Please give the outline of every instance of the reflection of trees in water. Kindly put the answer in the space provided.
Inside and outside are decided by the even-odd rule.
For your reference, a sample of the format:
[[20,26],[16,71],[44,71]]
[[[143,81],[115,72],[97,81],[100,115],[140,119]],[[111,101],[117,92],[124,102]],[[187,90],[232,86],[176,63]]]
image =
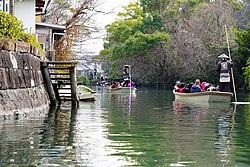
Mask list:
[[131,122],[129,116],[131,115],[133,104],[135,100],[136,96],[135,94],[111,94],[111,99],[113,106],[114,104],[115,110],[116,111],[122,111],[123,116],[122,119],[122,123],[127,125],[125,126],[128,126],[128,128],[131,128]]
[[133,101],[135,100],[136,96],[135,94],[111,94],[111,98],[112,104],[118,108],[120,111],[120,107],[121,108],[124,114],[129,115],[131,114],[132,107],[133,105]]
[[189,117],[193,118],[198,121],[199,120],[206,116],[207,112],[206,113],[206,108],[201,106],[189,105],[186,104],[182,102],[177,101],[173,101],[173,110],[174,114],[179,115],[189,115]]
[[[173,136],[176,152],[180,153],[179,154],[179,160],[177,160],[176,165],[182,165],[182,161],[186,161],[192,164],[193,163],[198,166],[221,166],[227,162],[227,155],[229,154],[229,150],[230,133],[232,129],[232,106],[223,104],[211,104],[207,105],[196,104],[198,105],[179,102],[173,102],[173,110],[175,117]],[[217,132],[215,131],[217,128]]]

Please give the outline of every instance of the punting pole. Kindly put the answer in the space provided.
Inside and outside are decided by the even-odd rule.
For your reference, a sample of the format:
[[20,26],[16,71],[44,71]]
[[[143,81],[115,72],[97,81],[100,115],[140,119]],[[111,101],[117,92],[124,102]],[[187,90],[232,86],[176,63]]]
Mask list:
[[[231,73],[233,86],[234,94],[235,102],[237,102],[237,95],[235,87],[234,77],[233,68],[231,68]],[[227,40],[228,52],[230,60],[233,60],[231,59],[230,50],[229,43],[227,29],[226,24],[225,26],[226,38]]]
[[[238,104],[242,104],[245,105],[243,104],[250,105],[250,102],[237,102],[237,96],[235,86],[234,77],[233,68],[231,68],[231,72],[233,85],[234,92],[235,102],[233,102],[231,103]],[[228,36],[227,29],[226,25],[225,24],[225,29],[227,40],[228,50],[229,58],[231,59],[230,51],[229,44]]]
[[130,84],[130,95],[131,97],[132,89],[132,85],[131,72],[131,66],[129,64],[129,76],[130,82],[129,80]]

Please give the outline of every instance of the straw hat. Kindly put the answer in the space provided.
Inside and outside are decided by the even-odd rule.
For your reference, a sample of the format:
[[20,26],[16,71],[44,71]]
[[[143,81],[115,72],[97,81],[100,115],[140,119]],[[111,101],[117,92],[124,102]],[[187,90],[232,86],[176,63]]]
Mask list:
[[223,54],[217,57],[220,59],[229,59],[229,57],[225,54]]

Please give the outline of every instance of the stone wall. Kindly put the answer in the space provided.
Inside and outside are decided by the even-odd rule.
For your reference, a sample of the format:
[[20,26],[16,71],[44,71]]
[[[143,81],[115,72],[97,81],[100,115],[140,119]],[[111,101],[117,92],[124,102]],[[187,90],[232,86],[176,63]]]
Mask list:
[[0,102],[0,115],[5,115],[25,113],[39,109],[46,108],[49,104],[49,100],[48,95],[44,86],[43,78],[41,73],[40,66],[40,59],[44,59],[44,57],[37,48],[27,43],[22,43],[22,42],[4,39],[0,39]]

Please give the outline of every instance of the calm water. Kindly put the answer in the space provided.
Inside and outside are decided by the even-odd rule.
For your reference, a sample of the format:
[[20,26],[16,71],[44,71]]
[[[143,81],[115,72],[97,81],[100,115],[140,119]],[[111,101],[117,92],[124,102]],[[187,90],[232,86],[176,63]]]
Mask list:
[[[157,167],[166,166],[172,166],[219,167],[226,166],[230,167],[234,166],[241,167],[250,166],[250,105],[241,105],[235,106],[222,104],[204,105],[193,105],[174,101],[174,97],[170,91],[150,89],[143,89],[138,91],[136,95],[131,96],[124,94],[113,94],[107,93],[97,90],[97,97],[95,102],[81,102],[78,110],[71,109],[70,103],[66,103],[59,109],[53,109],[25,115],[19,115],[18,118],[10,117],[5,120],[1,116],[0,125],[0,166],[79,166],[102,167],[139,166]],[[245,100],[242,95],[240,100],[249,101],[249,97],[245,97]]]

